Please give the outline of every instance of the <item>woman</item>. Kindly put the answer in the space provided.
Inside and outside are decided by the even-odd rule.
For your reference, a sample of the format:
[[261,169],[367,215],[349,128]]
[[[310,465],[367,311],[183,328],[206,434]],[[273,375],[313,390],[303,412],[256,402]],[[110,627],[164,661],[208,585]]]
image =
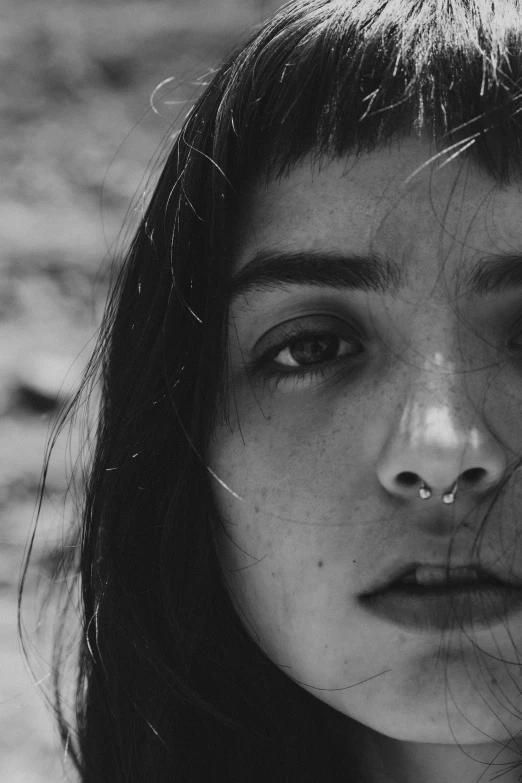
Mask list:
[[100,370],[103,388],[96,448],[87,473],[82,524],[71,544],[77,557],[60,564],[80,580],[82,629],[75,718],[70,727],[60,708],[60,654],[53,669],[61,735],[84,783],[166,781],[388,781],[436,783],[521,779],[519,655],[522,635],[518,509],[522,439],[522,215],[520,123],[521,15],[518,3],[298,0],[285,6],[221,67],[182,125],[114,286],[98,344],[83,386]]

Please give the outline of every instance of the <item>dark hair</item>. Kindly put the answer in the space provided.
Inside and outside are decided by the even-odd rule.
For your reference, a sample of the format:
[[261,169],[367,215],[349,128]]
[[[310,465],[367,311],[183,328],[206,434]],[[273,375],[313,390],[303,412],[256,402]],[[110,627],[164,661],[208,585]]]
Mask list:
[[[57,584],[63,572],[64,611],[77,609],[81,623],[72,720],[64,716],[61,629],[57,631],[52,673],[54,705],[62,740],[84,783],[140,783],[164,781],[277,781],[364,780],[349,747],[352,721],[307,692],[263,653],[245,630],[226,591],[212,535],[220,521],[211,492],[215,478],[205,464],[205,453],[217,418],[228,422],[226,385],[229,263],[238,188],[250,176],[281,177],[310,153],[314,160],[369,152],[426,127],[439,150],[465,156],[502,186],[521,173],[520,76],[522,63],[519,7],[513,2],[397,0],[297,0],[283,7],[223,64],[190,111],[176,135],[145,212],[113,282],[97,344],[77,395],[56,425],[63,429],[72,408],[79,412],[82,395],[101,381],[101,398],[94,451],[82,477],[81,524],[75,523],[52,578]],[[336,730],[343,732],[347,749],[342,760],[331,738]],[[78,587],[78,600],[71,598],[72,585]]]

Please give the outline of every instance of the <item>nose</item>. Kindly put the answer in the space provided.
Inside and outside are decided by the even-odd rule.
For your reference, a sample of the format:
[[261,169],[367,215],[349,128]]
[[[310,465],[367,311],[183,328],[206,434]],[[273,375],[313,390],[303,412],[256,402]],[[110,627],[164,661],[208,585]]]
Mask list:
[[382,486],[393,496],[404,499],[431,498],[439,502],[450,503],[468,493],[480,495],[489,491],[504,477],[507,467],[507,456],[503,447],[492,434],[484,420],[475,411],[471,422],[464,423],[461,412],[466,409],[462,397],[448,381],[448,372],[441,383],[434,379],[432,366],[431,378],[418,383],[415,391],[407,396],[397,423],[389,428],[387,438],[378,459],[377,476]]

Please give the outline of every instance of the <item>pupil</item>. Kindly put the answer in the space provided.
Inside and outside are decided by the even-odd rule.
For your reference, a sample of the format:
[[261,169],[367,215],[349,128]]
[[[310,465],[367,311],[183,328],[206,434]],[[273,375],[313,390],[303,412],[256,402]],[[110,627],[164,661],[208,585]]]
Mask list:
[[[328,359],[333,358],[337,352],[335,344],[339,342],[339,338],[334,338],[324,337],[322,338],[316,338],[305,340],[300,340],[295,343],[291,352],[293,357],[297,362],[308,363],[312,363],[318,361],[328,361]],[[328,351],[329,355],[325,356],[324,353],[329,342],[332,344],[332,350]],[[314,346],[310,352],[309,346]]]

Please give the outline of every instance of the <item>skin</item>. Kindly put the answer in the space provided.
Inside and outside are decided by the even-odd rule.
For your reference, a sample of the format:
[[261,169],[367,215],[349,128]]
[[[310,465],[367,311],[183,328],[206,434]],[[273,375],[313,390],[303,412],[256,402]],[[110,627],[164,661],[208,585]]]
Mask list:
[[[349,719],[346,724],[361,751],[370,783],[448,783],[487,780],[505,770],[504,783],[518,780],[521,770],[497,765],[522,759],[512,738],[521,728],[518,655],[522,640],[522,611],[489,627],[432,632],[408,630],[370,615],[358,602],[358,596],[397,562],[445,562],[449,551],[462,562],[478,561],[473,547],[495,487],[522,446],[522,349],[512,354],[506,348],[506,333],[513,337],[522,332],[522,289],[478,298],[464,295],[457,273],[470,270],[482,255],[522,250],[522,194],[517,184],[501,189],[486,175],[458,157],[439,170],[444,155],[406,182],[407,177],[436,152],[425,137],[409,138],[380,151],[313,167],[308,159],[279,181],[249,183],[242,194],[233,269],[241,269],[258,250],[316,250],[385,255],[401,264],[407,281],[399,292],[366,293],[298,285],[252,294],[232,307],[229,333],[230,423],[217,426],[207,456],[209,466],[226,486],[214,481],[215,502],[226,529],[215,537],[229,591],[244,625],[265,653],[302,687]],[[355,324],[365,333],[357,363],[319,378],[286,379],[279,385],[248,374],[244,362],[256,357],[286,321],[308,317],[340,336],[336,356],[350,356]],[[522,491],[516,473],[488,517],[480,547],[480,562],[522,574],[515,510]],[[441,495],[463,468],[482,467],[489,481],[464,485],[453,506],[440,503]],[[404,486],[394,480],[403,470],[416,471],[436,489],[434,499],[420,500],[417,486]],[[285,368],[298,364],[287,348],[272,361]]]

